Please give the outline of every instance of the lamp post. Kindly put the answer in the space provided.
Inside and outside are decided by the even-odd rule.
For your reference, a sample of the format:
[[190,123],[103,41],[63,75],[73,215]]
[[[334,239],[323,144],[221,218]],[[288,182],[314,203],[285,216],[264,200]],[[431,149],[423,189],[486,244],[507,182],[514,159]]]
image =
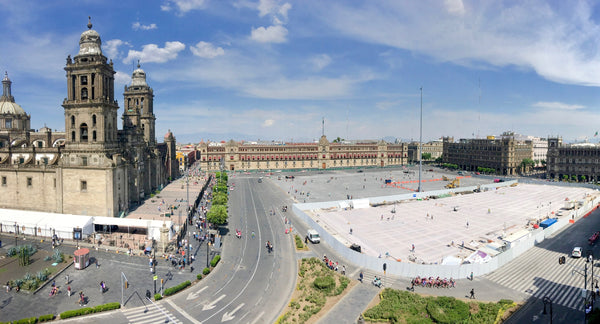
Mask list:
[[422,164],[422,93],[423,95],[422,87],[420,87],[420,130],[419,151],[419,177],[418,192],[422,192],[421,184]]

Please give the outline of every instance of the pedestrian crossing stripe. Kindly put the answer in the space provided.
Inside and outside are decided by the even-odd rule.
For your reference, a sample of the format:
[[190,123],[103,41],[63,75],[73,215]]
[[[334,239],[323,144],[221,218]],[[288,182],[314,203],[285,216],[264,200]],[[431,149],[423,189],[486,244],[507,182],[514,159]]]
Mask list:
[[[566,254],[538,247],[533,247],[511,262],[484,277],[495,283],[511,289],[529,294],[533,297],[541,299],[548,296],[554,304],[582,311],[584,307],[584,303],[581,291],[584,285],[584,279],[583,272],[586,262],[585,258],[574,259],[570,257],[565,265],[558,264],[558,258]],[[592,284],[595,280],[600,280],[600,268],[593,269],[588,262],[588,289],[593,289]],[[594,274],[592,279],[592,270],[596,270]]]
[[159,304],[148,305],[147,309],[145,306],[128,309],[121,309],[123,313],[127,319],[129,323],[141,324],[164,323],[174,323],[178,324],[183,323],[178,319],[165,308]]

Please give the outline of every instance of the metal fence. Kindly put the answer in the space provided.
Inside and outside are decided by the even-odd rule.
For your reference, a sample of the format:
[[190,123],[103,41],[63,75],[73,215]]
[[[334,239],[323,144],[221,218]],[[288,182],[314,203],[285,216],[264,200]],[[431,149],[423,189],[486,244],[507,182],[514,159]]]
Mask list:
[[[474,276],[484,275],[501,267],[562,229],[569,224],[569,220],[584,216],[599,206],[600,198],[589,201],[571,214],[562,217],[551,226],[545,229],[540,228],[532,230],[527,237],[510,248],[494,257],[489,261],[485,263],[453,265],[427,264],[419,264],[404,262],[397,262],[391,259],[374,257],[354,251],[334,237],[303,211],[315,209],[339,207],[339,201],[316,203],[293,204],[293,212],[302,219],[306,224],[319,232],[321,239],[331,246],[340,256],[361,267],[375,271],[382,272],[384,262],[387,267],[387,273],[404,277],[427,276],[453,278],[467,278],[472,272]],[[476,188],[470,189],[464,186],[463,188],[443,190],[402,195],[369,198],[370,203],[387,202],[403,199],[413,199],[428,196],[446,194],[450,192],[472,190]],[[482,191],[485,187],[509,186],[517,180],[481,186]]]

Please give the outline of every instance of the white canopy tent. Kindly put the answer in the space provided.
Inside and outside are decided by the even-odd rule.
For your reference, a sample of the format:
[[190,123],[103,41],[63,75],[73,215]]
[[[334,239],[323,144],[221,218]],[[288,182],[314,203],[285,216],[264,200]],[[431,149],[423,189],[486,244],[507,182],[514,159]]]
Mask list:
[[93,234],[92,217],[68,214],[62,214],[31,211],[7,209],[0,209],[0,231],[5,232],[16,233],[36,236],[49,237],[55,235],[63,239],[73,239],[74,235],[75,229],[81,229],[82,239]]
[[157,241],[161,240],[160,234],[160,230],[165,223],[166,228],[169,229],[169,233],[168,240],[170,240],[175,233],[174,229],[172,227],[172,222],[170,221],[154,220],[110,217],[94,216],[93,219],[93,224],[96,225],[118,226],[122,229],[127,228],[132,230],[135,228],[142,228],[147,230],[147,239],[151,239],[153,238]]

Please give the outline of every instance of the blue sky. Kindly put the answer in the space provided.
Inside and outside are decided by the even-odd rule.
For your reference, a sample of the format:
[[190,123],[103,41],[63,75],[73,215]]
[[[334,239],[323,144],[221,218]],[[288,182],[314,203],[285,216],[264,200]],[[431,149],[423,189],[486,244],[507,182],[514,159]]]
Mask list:
[[124,84],[128,84],[138,58],[146,72],[148,84],[154,89],[158,140],[171,128],[179,142],[235,140],[313,141],[320,136],[323,117],[327,138],[364,139],[397,138],[407,140],[419,138],[420,90],[423,86],[423,140],[433,140],[445,135],[460,138],[482,137],[507,131],[543,137],[561,135],[565,141],[586,140],[598,142],[600,91],[600,4],[593,1],[468,1],[455,0],[385,1],[168,0],[164,1],[0,1],[0,69],[8,71],[15,100],[32,116],[31,127],[64,130],[63,99],[66,95],[65,61],[68,54],[77,55],[79,38],[91,16],[94,30],[101,34],[103,53],[113,60],[116,72],[115,94],[121,105]]

